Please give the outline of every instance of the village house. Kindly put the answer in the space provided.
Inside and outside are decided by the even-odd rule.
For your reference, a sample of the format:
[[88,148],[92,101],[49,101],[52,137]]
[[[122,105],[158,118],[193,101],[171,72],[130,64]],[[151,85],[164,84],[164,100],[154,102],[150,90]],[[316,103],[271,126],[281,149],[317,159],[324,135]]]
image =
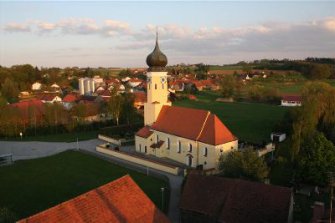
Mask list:
[[43,94],[36,95],[36,98],[40,100],[44,103],[51,103],[49,104],[53,103],[62,102],[62,98],[57,94],[51,93],[41,93]]
[[53,92],[61,92],[61,89],[59,85],[55,83],[50,86],[50,87]]
[[93,222],[99,223],[112,222],[119,222],[136,223],[140,222],[151,223],[169,223],[170,221],[155,205],[145,194],[129,175],[127,175],[118,179],[71,199],[46,210],[21,220],[17,223],[41,222],[45,223],[64,222],[74,222],[78,223]]
[[283,187],[248,181],[240,179],[233,179],[214,176],[205,176],[191,173],[188,176],[183,190],[180,202],[181,222],[186,223],[253,223],[266,222],[277,223],[292,222],[293,218],[293,194],[290,188]]
[[33,83],[31,88],[32,88],[33,91],[37,91],[41,90],[42,86],[42,84],[38,82],[34,82],[36,83]]
[[209,111],[203,110],[171,106],[169,99],[169,94],[167,80],[167,72],[164,70],[167,63],[167,57],[160,51],[157,39],[154,51],[146,57],[149,68],[147,75],[147,100],[144,104],[144,127],[138,131],[135,137],[135,141],[136,151],[141,153],[170,159],[194,168],[211,169],[216,169],[218,165],[219,157],[238,148],[238,140],[220,120],[217,116]]
[[79,98],[78,94],[74,93],[70,93],[68,94],[62,99],[62,103],[65,109],[70,110],[75,104],[79,99]]
[[144,104],[146,101],[146,93],[141,91],[136,92],[132,93],[134,94],[134,107],[138,109],[144,108]]
[[301,106],[302,102],[302,100],[301,96],[297,95],[286,95],[282,97],[281,102],[281,106],[290,106],[288,107],[297,106]]

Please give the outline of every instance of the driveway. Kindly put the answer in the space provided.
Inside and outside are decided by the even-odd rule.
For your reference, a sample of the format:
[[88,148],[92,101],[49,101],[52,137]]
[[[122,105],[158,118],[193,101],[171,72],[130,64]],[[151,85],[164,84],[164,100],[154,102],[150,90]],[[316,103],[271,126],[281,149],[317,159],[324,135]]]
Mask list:
[[[126,167],[144,172],[146,171],[146,167],[122,160],[100,153],[95,150],[95,147],[105,142],[98,139],[93,139],[91,140],[82,141],[76,142],[67,143],[59,142],[44,142],[28,141],[30,142],[22,141],[0,141],[0,155],[8,154],[12,154],[14,161],[18,160],[31,159],[49,156],[68,150],[77,149],[79,148],[85,152],[97,156],[106,160]],[[173,222],[179,222],[180,217],[179,214],[179,210],[180,190],[183,179],[183,177],[173,175],[160,171],[154,169],[150,169],[149,174],[165,176],[169,179],[170,189],[170,194],[169,211],[168,215],[169,219]]]

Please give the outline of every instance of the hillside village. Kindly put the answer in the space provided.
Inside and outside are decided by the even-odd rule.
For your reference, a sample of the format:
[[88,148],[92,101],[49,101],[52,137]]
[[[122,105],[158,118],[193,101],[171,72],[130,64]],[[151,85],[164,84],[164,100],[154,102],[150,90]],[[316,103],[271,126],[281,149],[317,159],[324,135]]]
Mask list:
[[[269,61],[234,64],[226,68],[201,64],[191,65],[179,65],[167,67],[167,57],[160,51],[157,38],[155,48],[147,58],[148,68],[124,69],[84,68],[44,68],[40,70],[29,65],[20,65],[9,68],[1,67],[1,89],[0,134],[3,140],[33,140],[37,136],[48,137],[54,134],[67,134],[73,139],[77,138],[77,149],[113,160],[118,164],[124,163],[147,174],[151,171],[170,180],[176,177],[184,182],[176,188],[171,188],[171,197],[165,201],[178,206],[173,209],[164,208],[164,191],[169,187],[162,187],[161,212],[157,203],[152,202],[129,176],[124,177],[87,192],[75,196],[47,208],[20,216],[20,222],[46,222],[63,221],[68,216],[74,222],[98,221],[133,222],[140,220],[144,222],[316,222],[328,219],[332,211],[329,201],[335,178],[329,172],[335,171],[334,104],[334,60],[319,63],[322,59],[307,59],[303,61]],[[242,118],[233,126],[225,116],[230,115],[218,110],[231,106],[249,106],[234,112],[238,118],[248,115],[255,118],[262,108],[271,112],[260,114],[257,126],[249,125],[243,132],[244,122]],[[86,131],[94,131],[93,138],[101,139],[93,151],[79,148],[78,138]],[[307,67],[315,67],[329,66],[330,72],[326,77],[321,73],[303,70]],[[319,115],[309,121],[304,115],[317,107]],[[284,70],[259,69],[264,63]],[[117,206],[112,208],[100,200],[100,192],[102,198]],[[2,156],[0,160],[6,164],[11,156]],[[91,211],[86,213],[76,209],[77,205]],[[123,204],[125,198],[132,201],[128,208]],[[323,157],[308,157],[315,151]],[[272,110],[281,112],[275,120]],[[142,206],[147,207],[142,215],[138,208]],[[266,122],[273,123],[267,128],[261,126]],[[105,214],[97,218],[97,213],[102,210]],[[122,200],[118,194],[119,190],[124,192]],[[322,81],[308,82],[315,79]],[[257,136],[247,135],[251,132]]]

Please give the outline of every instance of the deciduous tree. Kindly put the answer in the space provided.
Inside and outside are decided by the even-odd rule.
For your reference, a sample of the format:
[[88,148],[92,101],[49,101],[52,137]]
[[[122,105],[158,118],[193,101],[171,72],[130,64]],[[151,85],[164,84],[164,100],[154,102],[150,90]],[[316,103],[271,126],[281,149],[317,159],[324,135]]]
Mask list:
[[265,162],[263,158],[258,156],[252,149],[247,149],[244,151],[234,151],[229,153],[226,157],[222,156],[220,157],[219,168],[222,172],[223,176],[235,178],[245,178],[251,180],[259,181],[263,181],[268,175],[269,171]]
[[298,174],[301,179],[305,182],[311,183],[319,185],[326,185],[327,181],[327,172],[335,171],[335,147],[333,143],[326,139],[326,138],[323,134],[319,132],[315,132],[313,135],[305,140],[301,147],[301,151],[298,158]]

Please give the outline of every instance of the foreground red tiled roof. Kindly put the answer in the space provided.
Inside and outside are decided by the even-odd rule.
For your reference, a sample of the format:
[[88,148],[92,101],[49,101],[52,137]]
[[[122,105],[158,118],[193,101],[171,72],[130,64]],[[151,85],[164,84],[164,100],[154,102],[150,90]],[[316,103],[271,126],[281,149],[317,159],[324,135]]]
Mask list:
[[212,114],[208,111],[204,110],[187,108],[174,106],[163,106],[156,121],[152,126],[152,129],[162,132],[193,140],[199,141],[208,144],[214,145],[218,145],[233,141],[237,139],[222,122],[218,119],[216,115]]
[[68,223],[76,223],[93,222],[98,223],[113,222],[125,222],[129,223],[136,222],[151,223],[155,222],[160,223],[170,222],[166,216],[160,211],[131,178],[127,175],[107,184],[51,208],[25,219],[18,221],[21,223],[26,223],[30,222],[39,223],[53,223],[57,222]]
[[136,135],[141,137],[144,138],[148,138],[152,133],[153,135],[153,131],[150,130],[150,127],[146,126],[142,128],[136,133]]
[[185,211],[195,212],[204,215],[214,218],[219,222],[232,223],[250,223],[267,222],[278,223],[287,222],[290,208],[292,191],[288,188],[236,179],[231,179],[212,176],[205,176],[190,174],[187,179],[180,202],[180,208]]

